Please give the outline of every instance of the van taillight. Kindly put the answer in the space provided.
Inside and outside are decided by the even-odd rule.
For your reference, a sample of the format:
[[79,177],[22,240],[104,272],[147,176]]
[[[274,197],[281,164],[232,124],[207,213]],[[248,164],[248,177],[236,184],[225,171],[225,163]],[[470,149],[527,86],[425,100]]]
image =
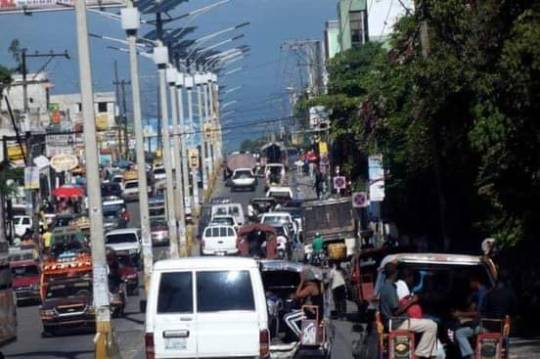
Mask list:
[[153,333],[146,333],[145,336],[145,347],[146,359],[154,359],[155,357],[155,353],[154,340]]
[[259,335],[260,341],[260,356],[261,358],[265,358],[269,356],[270,352],[270,338],[269,331],[266,329],[260,331],[260,337]]

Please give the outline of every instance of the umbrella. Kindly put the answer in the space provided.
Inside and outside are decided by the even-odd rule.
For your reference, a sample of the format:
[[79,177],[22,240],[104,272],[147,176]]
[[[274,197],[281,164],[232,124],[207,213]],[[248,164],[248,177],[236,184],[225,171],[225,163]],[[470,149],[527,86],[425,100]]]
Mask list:
[[53,190],[52,194],[54,197],[61,198],[71,198],[76,197],[74,198],[84,197],[85,195],[84,191],[81,187],[73,186],[62,186]]

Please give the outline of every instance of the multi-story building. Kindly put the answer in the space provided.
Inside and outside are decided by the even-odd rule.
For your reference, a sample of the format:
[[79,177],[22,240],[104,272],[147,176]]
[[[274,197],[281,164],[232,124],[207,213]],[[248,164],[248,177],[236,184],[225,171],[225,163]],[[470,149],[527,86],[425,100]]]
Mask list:
[[339,35],[340,51],[345,51],[354,47],[358,47],[364,44],[368,41],[368,18],[366,0],[339,0],[337,7],[338,11]]
[[338,20],[330,20],[325,23],[324,38],[324,42],[326,59],[332,59],[335,55],[341,51],[340,36],[340,24]]
[[371,4],[369,8],[368,18],[369,38],[370,41],[375,41],[386,42],[388,39],[390,34],[394,31],[394,27],[398,20],[409,11],[414,12],[414,0],[403,0],[399,1],[389,0],[374,0]]

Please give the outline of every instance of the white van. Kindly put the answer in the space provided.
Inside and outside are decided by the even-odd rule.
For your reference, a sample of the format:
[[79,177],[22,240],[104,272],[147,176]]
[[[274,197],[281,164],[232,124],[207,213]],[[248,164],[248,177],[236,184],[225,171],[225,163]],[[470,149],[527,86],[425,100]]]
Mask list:
[[211,218],[217,215],[231,215],[235,217],[238,225],[242,225],[246,223],[243,208],[240,203],[228,203],[226,204],[217,204],[212,206],[211,213]]
[[201,244],[201,255],[232,255],[238,253],[237,240],[237,234],[235,228],[229,225],[211,224],[210,226],[206,227],[203,233]]
[[267,358],[269,354],[269,344],[268,319],[265,295],[260,272],[255,260],[248,258],[224,257],[193,257],[180,259],[159,261],[154,264],[146,311],[145,340],[146,358]]

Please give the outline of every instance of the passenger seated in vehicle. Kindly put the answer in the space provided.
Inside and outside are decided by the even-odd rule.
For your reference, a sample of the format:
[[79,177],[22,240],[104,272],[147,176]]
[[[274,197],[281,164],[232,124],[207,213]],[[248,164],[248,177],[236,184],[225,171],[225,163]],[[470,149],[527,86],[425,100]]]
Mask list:
[[[432,320],[428,319],[410,318],[407,314],[408,307],[418,302],[418,297],[415,296],[408,302],[407,307],[400,306],[396,288],[397,272],[397,265],[391,262],[386,264],[384,268],[386,279],[379,291],[379,302],[380,310],[386,329],[399,330],[406,330],[422,334],[415,351],[416,356],[420,358],[432,358],[436,352],[437,324]],[[389,328],[390,321],[392,321],[392,328]]]
[[469,300],[468,308],[464,311],[460,310],[455,310],[452,314],[459,322],[459,326],[454,335],[460,351],[462,358],[472,359],[474,353],[469,339],[475,335],[479,334],[481,330],[479,319],[484,310],[484,307],[487,290],[480,277],[477,273],[473,273],[469,280],[469,286],[472,291]]
[[[314,273],[310,270],[302,271],[300,282],[295,293],[291,296],[301,304],[309,304],[318,307],[319,320],[321,321],[324,307],[324,298],[321,289],[320,281],[316,277]],[[298,309],[290,312],[283,317],[286,324],[298,339],[301,337],[301,330],[300,325],[303,319],[315,319],[317,314],[315,311]]]

